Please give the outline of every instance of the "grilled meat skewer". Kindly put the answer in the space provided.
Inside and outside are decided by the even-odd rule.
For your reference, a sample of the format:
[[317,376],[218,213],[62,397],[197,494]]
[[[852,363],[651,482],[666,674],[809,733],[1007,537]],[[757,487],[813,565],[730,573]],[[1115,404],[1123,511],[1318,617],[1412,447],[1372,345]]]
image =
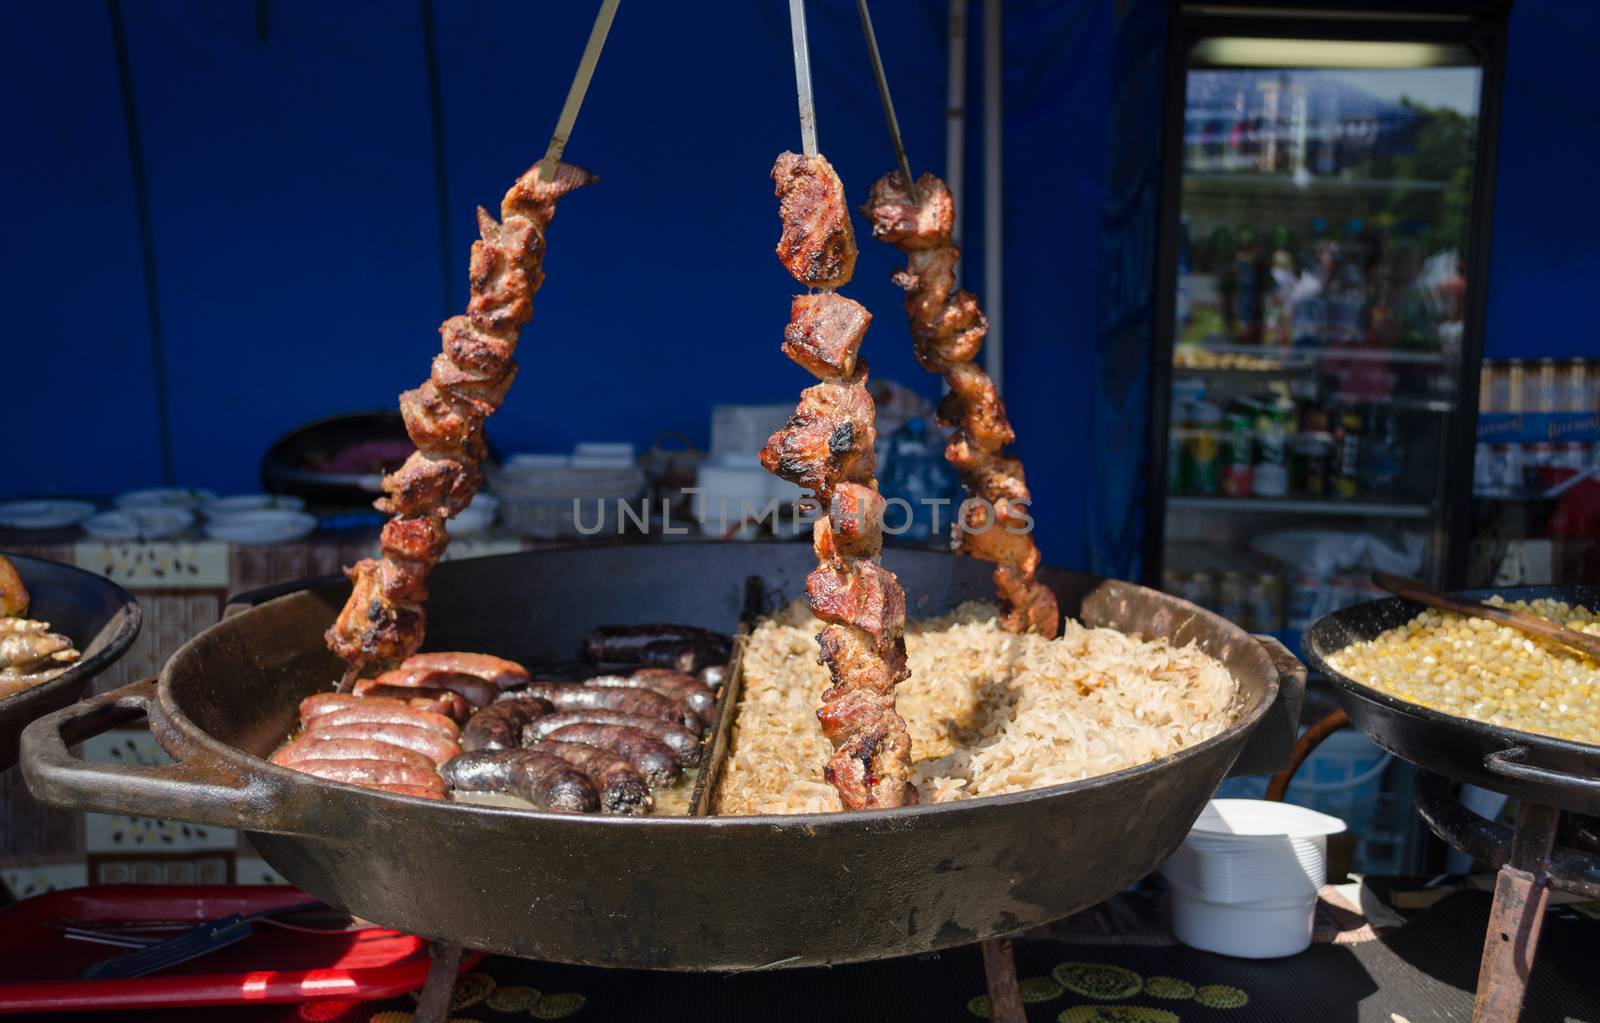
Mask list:
[[794,298],[781,350],[822,382],[804,390],[798,408],[760,453],[767,471],[811,491],[826,512],[814,523],[814,547],[819,564],[807,579],[807,595],[815,615],[826,623],[818,636],[821,662],[829,669],[832,684],[825,692],[818,718],[835,751],[824,771],[847,808],[890,807],[917,802],[911,781],[910,736],[894,705],[894,686],[907,677],[904,638],[904,595],[894,574],[880,565],[883,502],[875,482],[875,406],[865,386],[867,366],[858,351],[872,317],[863,306],[830,291],[851,278],[857,254],[841,183],[825,158],[784,153],[774,168],[782,225],[778,257],[800,283],[830,290]]
[[946,458],[959,472],[969,499],[952,531],[952,549],[995,563],[994,582],[1005,609],[1001,621],[1006,630],[1055,637],[1061,621],[1055,595],[1034,576],[1041,560],[1024,510],[1031,500],[1020,461],[1002,454],[1015,436],[992,379],[975,362],[988,328],[976,296],[955,288],[954,267],[960,252],[951,242],[954,216],[952,197],[943,180],[925,172],[917,182],[914,200],[900,171],[886,173],[874,186],[862,211],[871,222],[873,236],[900,249],[908,257],[908,266],[893,276],[904,290],[916,357],[926,370],[943,376],[951,389],[937,408],[940,423],[957,429],[946,448]]

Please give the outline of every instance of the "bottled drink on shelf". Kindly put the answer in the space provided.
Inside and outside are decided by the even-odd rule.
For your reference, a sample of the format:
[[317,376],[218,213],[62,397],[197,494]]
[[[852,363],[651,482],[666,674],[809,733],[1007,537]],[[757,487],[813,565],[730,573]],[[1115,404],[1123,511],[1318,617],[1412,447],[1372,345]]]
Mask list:
[[1279,393],[1272,402],[1261,406],[1255,421],[1256,445],[1256,460],[1254,468],[1254,486],[1257,494],[1266,497],[1284,497],[1288,492],[1287,448],[1295,406],[1286,393]]
[[1524,401],[1525,411],[1540,412],[1555,412],[1561,410],[1562,400],[1558,362],[1553,358],[1541,358],[1536,362],[1532,372],[1524,378],[1529,389]]
[[1279,224],[1272,229],[1269,244],[1271,252],[1265,284],[1266,288],[1263,301],[1262,328],[1262,343],[1287,347],[1292,341],[1292,313],[1295,301],[1297,278],[1295,272],[1292,235],[1286,226]]
[[1259,241],[1256,230],[1248,225],[1240,225],[1235,236],[1235,249],[1229,274],[1232,286],[1232,323],[1236,340],[1241,344],[1260,344],[1262,339],[1261,322],[1263,299],[1263,271]]
[[1365,425],[1361,413],[1354,409],[1346,409],[1339,413],[1334,434],[1336,447],[1333,486],[1335,496],[1346,499],[1357,497],[1360,492],[1361,451]]
[[1404,443],[1398,433],[1398,417],[1392,410],[1374,411],[1369,418],[1370,429],[1361,459],[1361,490],[1374,495],[1392,496],[1399,491],[1404,468]]
[[1225,417],[1225,449],[1221,474],[1221,492],[1229,496],[1248,497],[1253,493],[1253,472],[1255,433],[1254,403],[1242,398],[1230,407]]
[[1591,395],[1591,385],[1590,368],[1584,359],[1575,359],[1568,362],[1563,368],[1561,410],[1576,413],[1596,411]]
[[1364,342],[1368,295],[1362,220],[1353,217],[1346,225],[1344,235],[1338,243],[1331,279],[1325,285],[1327,308],[1327,344],[1336,347],[1354,347]]
[[1504,363],[1506,401],[1501,411],[1508,412],[1532,411],[1525,406],[1526,388],[1525,382],[1527,374],[1524,360],[1513,358]]

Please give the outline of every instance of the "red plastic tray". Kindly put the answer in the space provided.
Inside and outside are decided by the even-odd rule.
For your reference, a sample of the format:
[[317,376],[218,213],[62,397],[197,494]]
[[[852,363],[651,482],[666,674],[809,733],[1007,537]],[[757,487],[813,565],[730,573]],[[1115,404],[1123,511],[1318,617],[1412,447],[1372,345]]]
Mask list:
[[[376,1000],[415,990],[424,984],[430,961],[427,940],[376,927],[330,935],[310,934],[260,924],[247,939],[156,975],[133,979],[86,981],[80,975],[91,964],[126,951],[111,946],[71,939],[56,925],[65,920],[87,925],[146,920],[208,921],[236,913],[246,914],[313,901],[298,889],[282,886],[117,886],[70,889],[35,896],[0,910],[0,1014],[260,1004],[333,999]],[[482,956],[469,953],[466,966],[474,965]]]

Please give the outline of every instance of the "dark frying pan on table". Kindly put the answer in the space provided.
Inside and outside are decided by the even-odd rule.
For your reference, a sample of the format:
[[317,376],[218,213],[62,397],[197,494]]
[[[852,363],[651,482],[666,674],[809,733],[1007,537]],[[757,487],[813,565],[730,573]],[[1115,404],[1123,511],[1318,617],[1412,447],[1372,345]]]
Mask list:
[[[1358,604],[1319,618],[1305,631],[1301,648],[1310,666],[1329,680],[1353,725],[1379,746],[1408,761],[1446,777],[1559,808],[1592,815],[1600,814],[1600,746],[1505,728],[1413,704],[1350,679],[1329,666],[1328,659],[1351,644],[1371,639],[1388,629],[1405,624],[1426,608],[1398,597]],[[1497,594],[1508,601],[1547,599],[1600,609],[1600,585],[1567,585],[1506,588],[1465,592],[1457,595],[1478,601]]]
[[[575,815],[407,797],[318,779],[265,761],[296,720],[299,700],[330,685],[343,669],[321,638],[349,592],[347,583],[294,592],[229,615],[179,649],[156,679],[136,683],[36,721],[24,737],[23,768],[34,796],[53,805],[224,825],[247,831],[260,855],[304,891],[366,919],[441,942],[548,961],[667,970],[730,970],[856,962],[974,943],[1065,916],[1109,896],[1154,869],[1182,840],[1220,781],[1243,760],[1271,772],[1288,757],[1305,671],[1285,650],[1185,601],[1135,585],[1045,567],[1039,577],[1055,590],[1064,611],[1088,623],[1194,644],[1222,661],[1239,684],[1238,716],[1223,732],[1168,757],[1109,774],[1026,792],[890,810],[752,817]],[[757,577],[771,605],[802,593],[815,556],[806,544],[660,542],[556,549],[442,563],[430,579],[429,648],[485,650],[532,665],[569,661],[593,625],[669,621],[731,632],[738,625],[750,577]],[[990,565],[945,553],[890,549],[883,558],[906,586],[909,614],[925,618],[992,595]],[[176,764],[158,767],[88,763],[71,756],[68,745],[141,714]],[[726,753],[726,713],[710,772]],[[737,649],[729,689],[741,682]]]
[[69,565],[1,551],[14,565],[30,595],[29,618],[49,622],[51,631],[69,637],[83,656],[65,672],[55,678],[0,700],[0,771],[17,763],[20,732],[33,720],[77,701],[90,682],[125,653],[139,632],[142,620],[141,608],[126,590],[105,578]]

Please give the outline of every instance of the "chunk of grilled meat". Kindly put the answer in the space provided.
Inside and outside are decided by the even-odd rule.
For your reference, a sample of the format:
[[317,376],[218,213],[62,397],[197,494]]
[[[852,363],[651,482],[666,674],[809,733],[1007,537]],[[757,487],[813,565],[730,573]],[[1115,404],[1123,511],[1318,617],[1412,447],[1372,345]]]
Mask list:
[[871,480],[875,469],[875,406],[864,384],[867,368],[864,360],[859,362],[854,378],[826,380],[804,390],[798,407],[782,428],[770,437],[760,454],[761,463],[771,473],[814,492],[820,500],[827,501],[839,483],[848,480]]
[[772,173],[780,203],[782,231],[776,251],[780,260],[796,280],[811,287],[829,289],[841,286],[852,278],[857,250],[841,181],[826,158],[785,152],[778,158]]
[[408,433],[417,449],[402,466],[384,477],[377,509],[395,517],[385,528],[380,543],[381,559],[362,561],[347,571],[355,586],[345,608],[326,635],[328,647],[355,668],[367,662],[403,660],[419,648],[425,628],[426,577],[449,543],[443,522],[466,507],[483,482],[478,464],[488,453],[483,421],[500,407],[517,372],[513,357],[521,327],[532,317],[532,298],[543,280],[544,235],[560,197],[597,179],[590,171],[560,163],[551,182],[540,180],[538,163],[515,182],[502,198],[500,222],[481,208],[477,211],[480,239],[473,244],[469,269],[470,297],[465,315],[450,317],[440,328],[443,352],[434,358],[428,380],[401,395],[399,405]]
[[4,556],[0,556],[0,617],[25,615],[30,601],[29,594],[13,563]]
[[1060,626],[1059,612],[1054,594],[1034,577],[1040,558],[1028,528],[1031,521],[1023,510],[1031,502],[1021,462],[1002,453],[1016,438],[993,380],[975,362],[988,328],[976,296],[955,288],[954,268],[960,253],[951,243],[953,206],[948,188],[939,178],[925,173],[917,182],[917,201],[913,201],[899,172],[891,172],[876,182],[862,211],[869,219],[874,237],[900,248],[909,264],[892,278],[903,290],[917,360],[928,371],[942,375],[951,389],[937,408],[940,422],[956,429],[946,449],[947,460],[959,471],[969,500],[952,527],[952,549],[997,563],[993,579],[1004,607],[1001,623],[1007,630],[1055,636]]
[[[825,771],[847,808],[890,807],[915,802],[908,732],[894,708],[894,686],[907,676],[904,640],[904,596],[895,575],[879,564],[884,503],[875,483],[875,406],[865,386],[868,365],[857,355],[872,317],[860,304],[827,292],[795,297],[781,350],[822,382],[803,391],[798,408],[764,446],[760,459],[769,472],[811,491],[829,513],[814,524],[814,548],[819,564],[807,579],[807,595],[815,614],[826,623],[818,635],[820,659],[832,679],[817,715],[836,750]],[[783,225],[778,257],[799,281],[829,289],[849,281],[856,253],[840,182],[825,159],[785,153],[775,168]]]

